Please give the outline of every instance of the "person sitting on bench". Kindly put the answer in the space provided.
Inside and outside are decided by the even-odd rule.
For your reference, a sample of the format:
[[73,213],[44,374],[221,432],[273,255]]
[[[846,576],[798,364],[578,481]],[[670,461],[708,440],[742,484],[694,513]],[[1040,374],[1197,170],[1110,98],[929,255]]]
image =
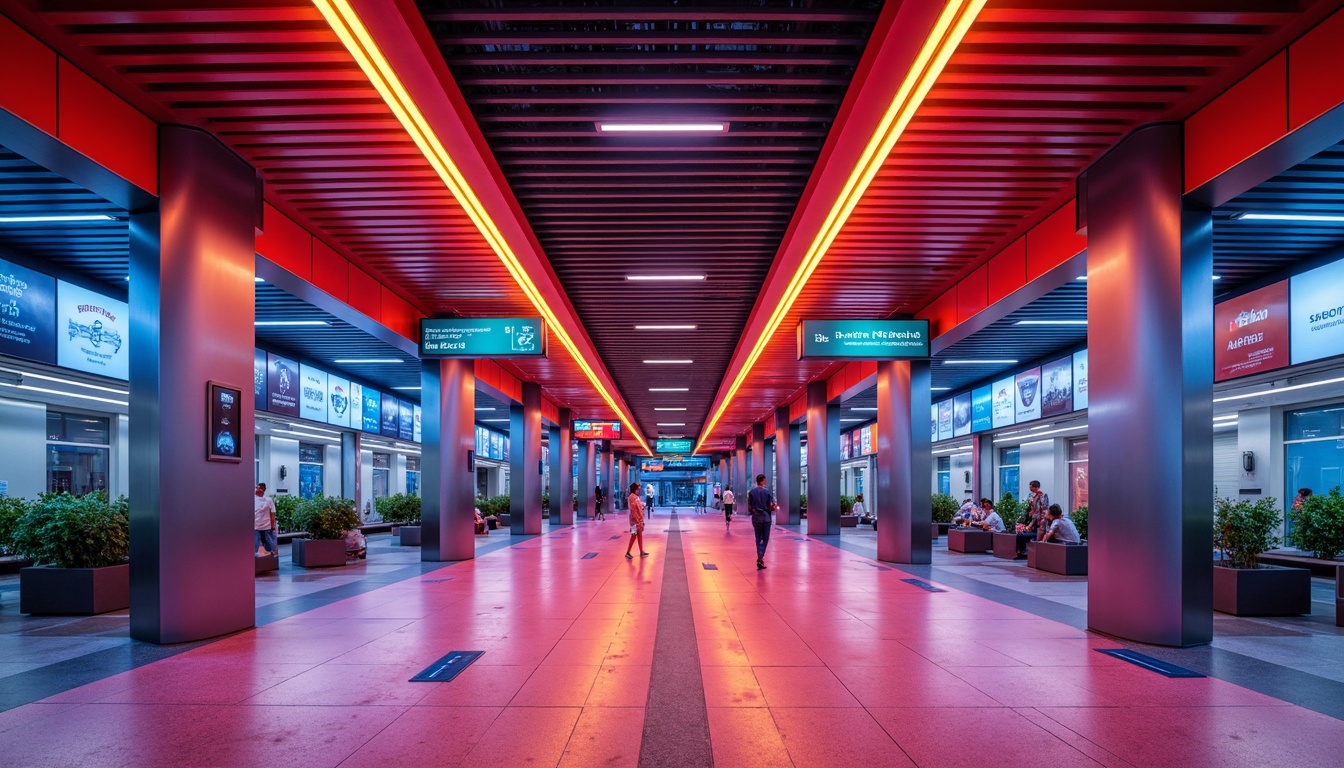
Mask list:
[[1048,528],[1041,541],[1065,544],[1080,544],[1080,536],[1074,524],[1069,518],[1063,517],[1062,508],[1057,504],[1051,504],[1048,513],[1050,522]]

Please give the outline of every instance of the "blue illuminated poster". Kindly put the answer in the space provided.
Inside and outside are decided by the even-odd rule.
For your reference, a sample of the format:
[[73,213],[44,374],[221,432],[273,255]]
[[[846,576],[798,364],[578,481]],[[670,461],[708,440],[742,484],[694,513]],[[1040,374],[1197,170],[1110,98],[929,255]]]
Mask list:
[[362,387],[362,394],[363,403],[362,412],[362,431],[374,434],[379,434],[381,421],[381,395],[378,391],[368,387]]
[[416,404],[413,408],[413,433],[412,440],[417,443],[422,442],[422,407]]
[[334,426],[346,427],[350,426],[351,406],[352,401],[349,381],[328,373],[327,382],[327,412],[326,421]]
[[266,353],[259,349],[254,349],[254,401],[256,410],[267,410],[267,373],[268,363]]
[[1015,385],[1014,380],[1011,376],[994,382],[991,387],[992,427],[997,428],[1014,425],[1015,421]]
[[972,431],[977,432],[991,429],[993,427],[992,410],[993,400],[991,387],[985,386],[972,391],[971,395],[972,407]]
[[502,435],[493,431],[489,433],[490,443],[489,457],[493,459],[502,459],[503,455]]
[[1088,351],[1085,349],[1073,355],[1074,406],[1076,410],[1088,408]]
[[845,432],[840,435],[840,457],[841,461],[850,459],[851,451],[851,436],[849,432]]
[[971,393],[964,393],[955,397],[953,401],[953,424],[954,436],[964,436],[971,432],[972,411]]
[[398,422],[398,439],[409,441],[413,439],[414,433],[414,413],[412,404],[408,402],[398,400],[399,415]]
[[1340,296],[1340,286],[1344,284],[1344,259],[1292,277],[1290,281],[1290,334],[1291,364],[1297,364],[1344,354],[1344,304]]
[[945,440],[953,437],[953,402],[949,400],[938,402],[938,428],[937,432],[939,440]]
[[129,353],[126,346],[129,336],[128,304],[63,281],[58,281],[57,291],[56,342],[56,364],[64,367],[127,381],[129,372]]
[[299,402],[299,366],[297,362],[274,354],[268,354],[267,395],[267,411],[288,416],[298,417],[300,409]]
[[325,423],[328,418],[327,393],[328,382],[326,372],[303,363],[300,367],[300,414],[302,418]]
[[390,394],[381,394],[381,411],[380,434],[387,437],[395,438],[399,437],[399,409],[398,400]]
[[56,364],[56,280],[48,276],[0,259],[0,353],[51,364]]
[[934,403],[931,407],[931,439],[936,442],[938,439],[938,404]]

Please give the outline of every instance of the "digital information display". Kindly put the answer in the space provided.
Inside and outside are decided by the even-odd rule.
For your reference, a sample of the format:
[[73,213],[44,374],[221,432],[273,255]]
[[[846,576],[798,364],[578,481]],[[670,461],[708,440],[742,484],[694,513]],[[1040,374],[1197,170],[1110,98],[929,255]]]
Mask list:
[[1017,423],[1023,423],[1041,418],[1040,387],[1040,368],[1036,367],[1017,374],[1015,378],[1015,406]]
[[268,352],[267,397],[267,410],[277,414],[298,417],[300,412],[299,397],[300,388],[299,373],[299,364],[295,361]]
[[992,396],[992,428],[997,428],[1014,425],[1015,421],[1015,409],[1014,380],[1011,376],[994,382],[991,386]]
[[254,402],[256,410],[267,410],[267,372],[268,364],[267,353],[259,349],[254,349]]
[[1344,354],[1344,261],[1337,261],[1291,278],[1291,317],[1290,324],[1292,365]]
[[413,433],[412,438],[413,442],[420,443],[422,440],[422,408],[418,405],[413,405]]
[[212,381],[207,384],[208,400],[207,461],[241,462],[242,441],[242,413],[241,389]]
[[303,363],[300,367],[300,418],[326,423],[328,418],[327,395],[328,380],[326,372]]
[[953,437],[953,404],[951,400],[946,400],[938,403],[937,426],[937,439],[942,440],[948,439]]
[[381,410],[380,435],[393,438],[399,438],[399,423],[400,413],[398,400],[395,396],[388,394],[381,394]]
[[1072,356],[1043,365],[1041,371],[1041,411],[1043,416],[1047,417],[1060,415],[1070,412],[1073,408]]
[[850,432],[843,432],[840,436],[840,457],[842,461],[850,458],[851,452],[852,437]]
[[925,358],[929,356],[929,324],[927,320],[802,320],[797,329],[798,359],[839,360],[843,359],[886,360]]
[[0,354],[13,356],[50,364],[56,364],[56,332],[54,322],[56,311],[56,281],[51,277],[0,259]]
[[127,304],[63,281],[58,281],[56,327],[57,364],[64,367],[122,380],[129,379],[129,355],[126,345],[129,335],[129,313]]
[[414,414],[413,405],[406,401],[398,400],[399,417],[398,424],[398,438],[407,441],[411,441],[414,436]]
[[1088,408],[1088,351],[1085,349],[1073,354],[1074,409],[1079,410]]
[[328,374],[327,381],[327,411],[326,422],[335,426],[350,427],[351,403],[351,397],[350,382],[333,374]]
[[421,320],[420,357],[506,358],[511,357],[544,357],[546,353],[546,335],[543,320],[539,318],[426,318]]
[[694,447],[694,441],[687,439],[659,439],[655,441],[655,452],[661,454],[669,454],[678,455],[691,453]]
[[577,440],[608,440],[621,438],[621,425],[620,421],[606,422],[584,421],[575,421],[573,428],[573,438]]
[[972,431],[976,432],[988,430],[993,427],[992,410],[992,387],[986,386],[972,390],[971,396],[972,406]]
[[372,434],[381,434],[381,412],[382,396],[380,392],[368,387],[361,387],[362,407],[361,431]]
[[970,434],[972,422],[972,399],[970,393],[964,393],[953,398],[953,434],[958,437]]
[[1215,381],[1222,381],[1242,376],[1281,368],[1290,364],[1289,345],[1290,327],[1289,282],[1285,280],[1215,305],[1214,323],[1215,343]]

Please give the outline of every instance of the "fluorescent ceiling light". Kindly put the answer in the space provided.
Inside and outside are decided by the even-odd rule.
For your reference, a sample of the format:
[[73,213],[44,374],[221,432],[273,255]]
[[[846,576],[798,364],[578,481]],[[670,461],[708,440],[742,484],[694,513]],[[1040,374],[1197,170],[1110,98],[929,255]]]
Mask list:
[[292,429],[299,429],[336,435],[342,434],[337,430],[333,430],[307,425],[309,424],[291,424],[287,425]]
[[[1028,437],[1035,438],[1042,437],[1047,435],[1058,434],[1087,429],[1087,425],[1077,426],[1059,429],[1051,431],[1032,434]],[[1012,438],[1005,436],[1006,437],[994,439],[993,443],[1008,442],[1016,442]],[[1035,445],[1039,442],[1032,442],[1030,443],[1023,443],[1023,445]],[[1038,441],[1041,442],[1051,442],[1049,441]]]
[[1016,326],[1087,326],[1087,320],[1022,320],[1015,323]]
[[596,125],[599,133],[634,133],[638,134],[681,133],[725,133],[728,129],[728,123],[724,122],[705,121],[697,122],[629,122],[599,121]]
[[86,395],[47,388],[43,388],[20,384],[14,384],[6,382],[0,382],[0,386],[8,387],[20,390],[36,392],[105,403],[126,407],[128,403],[123,401],[89,395]]
[[257,327],[280,327],[321,326],[326,326],[330,323],[320,320],[260,320],[253,323]]
[[626,275],[626,281],[702,281],[706,279],[705,275],[702,274],[698,275]]
[[402,363],[403,361],[399,359],[387,358],[368,358],[366,359],[338,359],[331,361],[336,364],[389,364]]
[[683,422],[661,422],[656,424],[656,426],[663,427],[675,427],[684,426],[687,424]]
[[1344,215],[1308,214],[1247,213],[1232,217],[1240,221],[1275,221],[1298,222],[1344,223]]
[[855,407],[848,409],[856,412],[875,412],[879,409],[875,407]]
[[1231,421],[1235,421],[1239,420],[1239,414],[1229,414],[1231,415],[1217,416],[1213,417],[1213,422]]
[[1221,279],[1221,275],[1215,275],[1217,274],[1213,275],[1212,276],[1211,280],[1216,281]]
[[401,391],[419,391],[423,388],[420,386],[403,386],[401,387],[393,387],[394,390]]
[[1344,377],[1340,377],[1321,381],[1303,384],[1277,388],[1250,393],[1214,398],[1213,402],[1217,403],[1241,399],[1247,399],[1262,396],[1326,385],[1335,383],[1344,382]]
[[320,440],[326,440],[335,441],[336,438],[326,435],[291,430],[273,429],[271,434],[281,434]]
[[480,407],[475,409],[478,412],[492,412],[497,409],[493,407]]
[[952,388],[948,387],[931,387],[930,390],[935,392],[942,391],[948,391]]
[[498,423],[511,421],[509,419],[501,418],[494,418],[492,419],[482,419],[481,421],[485,423]]
[[117,217],[103,214],[89,215],[72,215],[32,215],[0,216],[0,223],[67,223],[90,222],[117,221]]
[[657,411],[685,411],[688,410],[684,407],[655,407],[654,410]]
[[693,364],[693,360],[687,359],[647,359],[642,362],[648,364]]
[[842,423],[855,423],[859,422],[866,421],[866,419],[858,418],[843,418],[839,420]]
[[649,389],[650,392],[689,392],[688,388],[682,387],[655,387]]
[[1015,364],[1019,361],[1015,359],[957,359],[953,360],[943,360],[942,365],[971,365],[994,364]]
[[262,278],[258,277],[254,277],[254,282],[257,283],[262,283],[266,281]]
[[667,325],[634,325],[635,330],[694,330],[698,327],[693,324],[669,324]]
[[110,387],[86,383],[70,379],[7,368],[0,368],[0,371],[17,375],[22,379],[29,378],[80,387],[125,396],[129,394],[127,389]]
[[1087,281],[1088,279],[1087,275],[1082,275],[1077,277],[1076,276],[1075,280],[1080,281]]

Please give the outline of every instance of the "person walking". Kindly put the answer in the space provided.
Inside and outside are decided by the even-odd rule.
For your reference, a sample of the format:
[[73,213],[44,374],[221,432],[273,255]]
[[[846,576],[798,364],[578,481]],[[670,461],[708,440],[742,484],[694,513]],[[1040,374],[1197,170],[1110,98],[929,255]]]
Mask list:
[[258,483],[255,489],[254,506],[254,555],[260,550],[260,556],[266,556],[278,554],[278,549],[276,525],[276,509],[274,503],[266,494],[267,487],[265,483]]
[[601,486],[595,486],[595,509],[594,520],[605,520],[604,503],[605,499],[605,495]]
[[646,486],[647,503],[646,508],[647,514],[651,516],[653,514],[655,507],[655,498],[656,492],[653,484],[651,483]]
[[757,554],[756,566],[758,570],[765,569],[764,558],[769,539],[773,514],[778,507],[769,491],[765,487],[767,477],[763,474],[758,474],[755,478],[756,485],[748,493],[747,503],[754,531]]
[[729,531],[729,525],[731,521],[734,509],[735,498],[730,487],[726,487],[723,493],[723,506],[725,517],[725,529]]
[[625,555],[626,559],[633,559],[630,549],[638,542],[641,559],[649,554],[643,550],[642,533],[645,524],[644,505],[640,497],[640,483],[631,483],[629,498],[629,511],[630,537]]

